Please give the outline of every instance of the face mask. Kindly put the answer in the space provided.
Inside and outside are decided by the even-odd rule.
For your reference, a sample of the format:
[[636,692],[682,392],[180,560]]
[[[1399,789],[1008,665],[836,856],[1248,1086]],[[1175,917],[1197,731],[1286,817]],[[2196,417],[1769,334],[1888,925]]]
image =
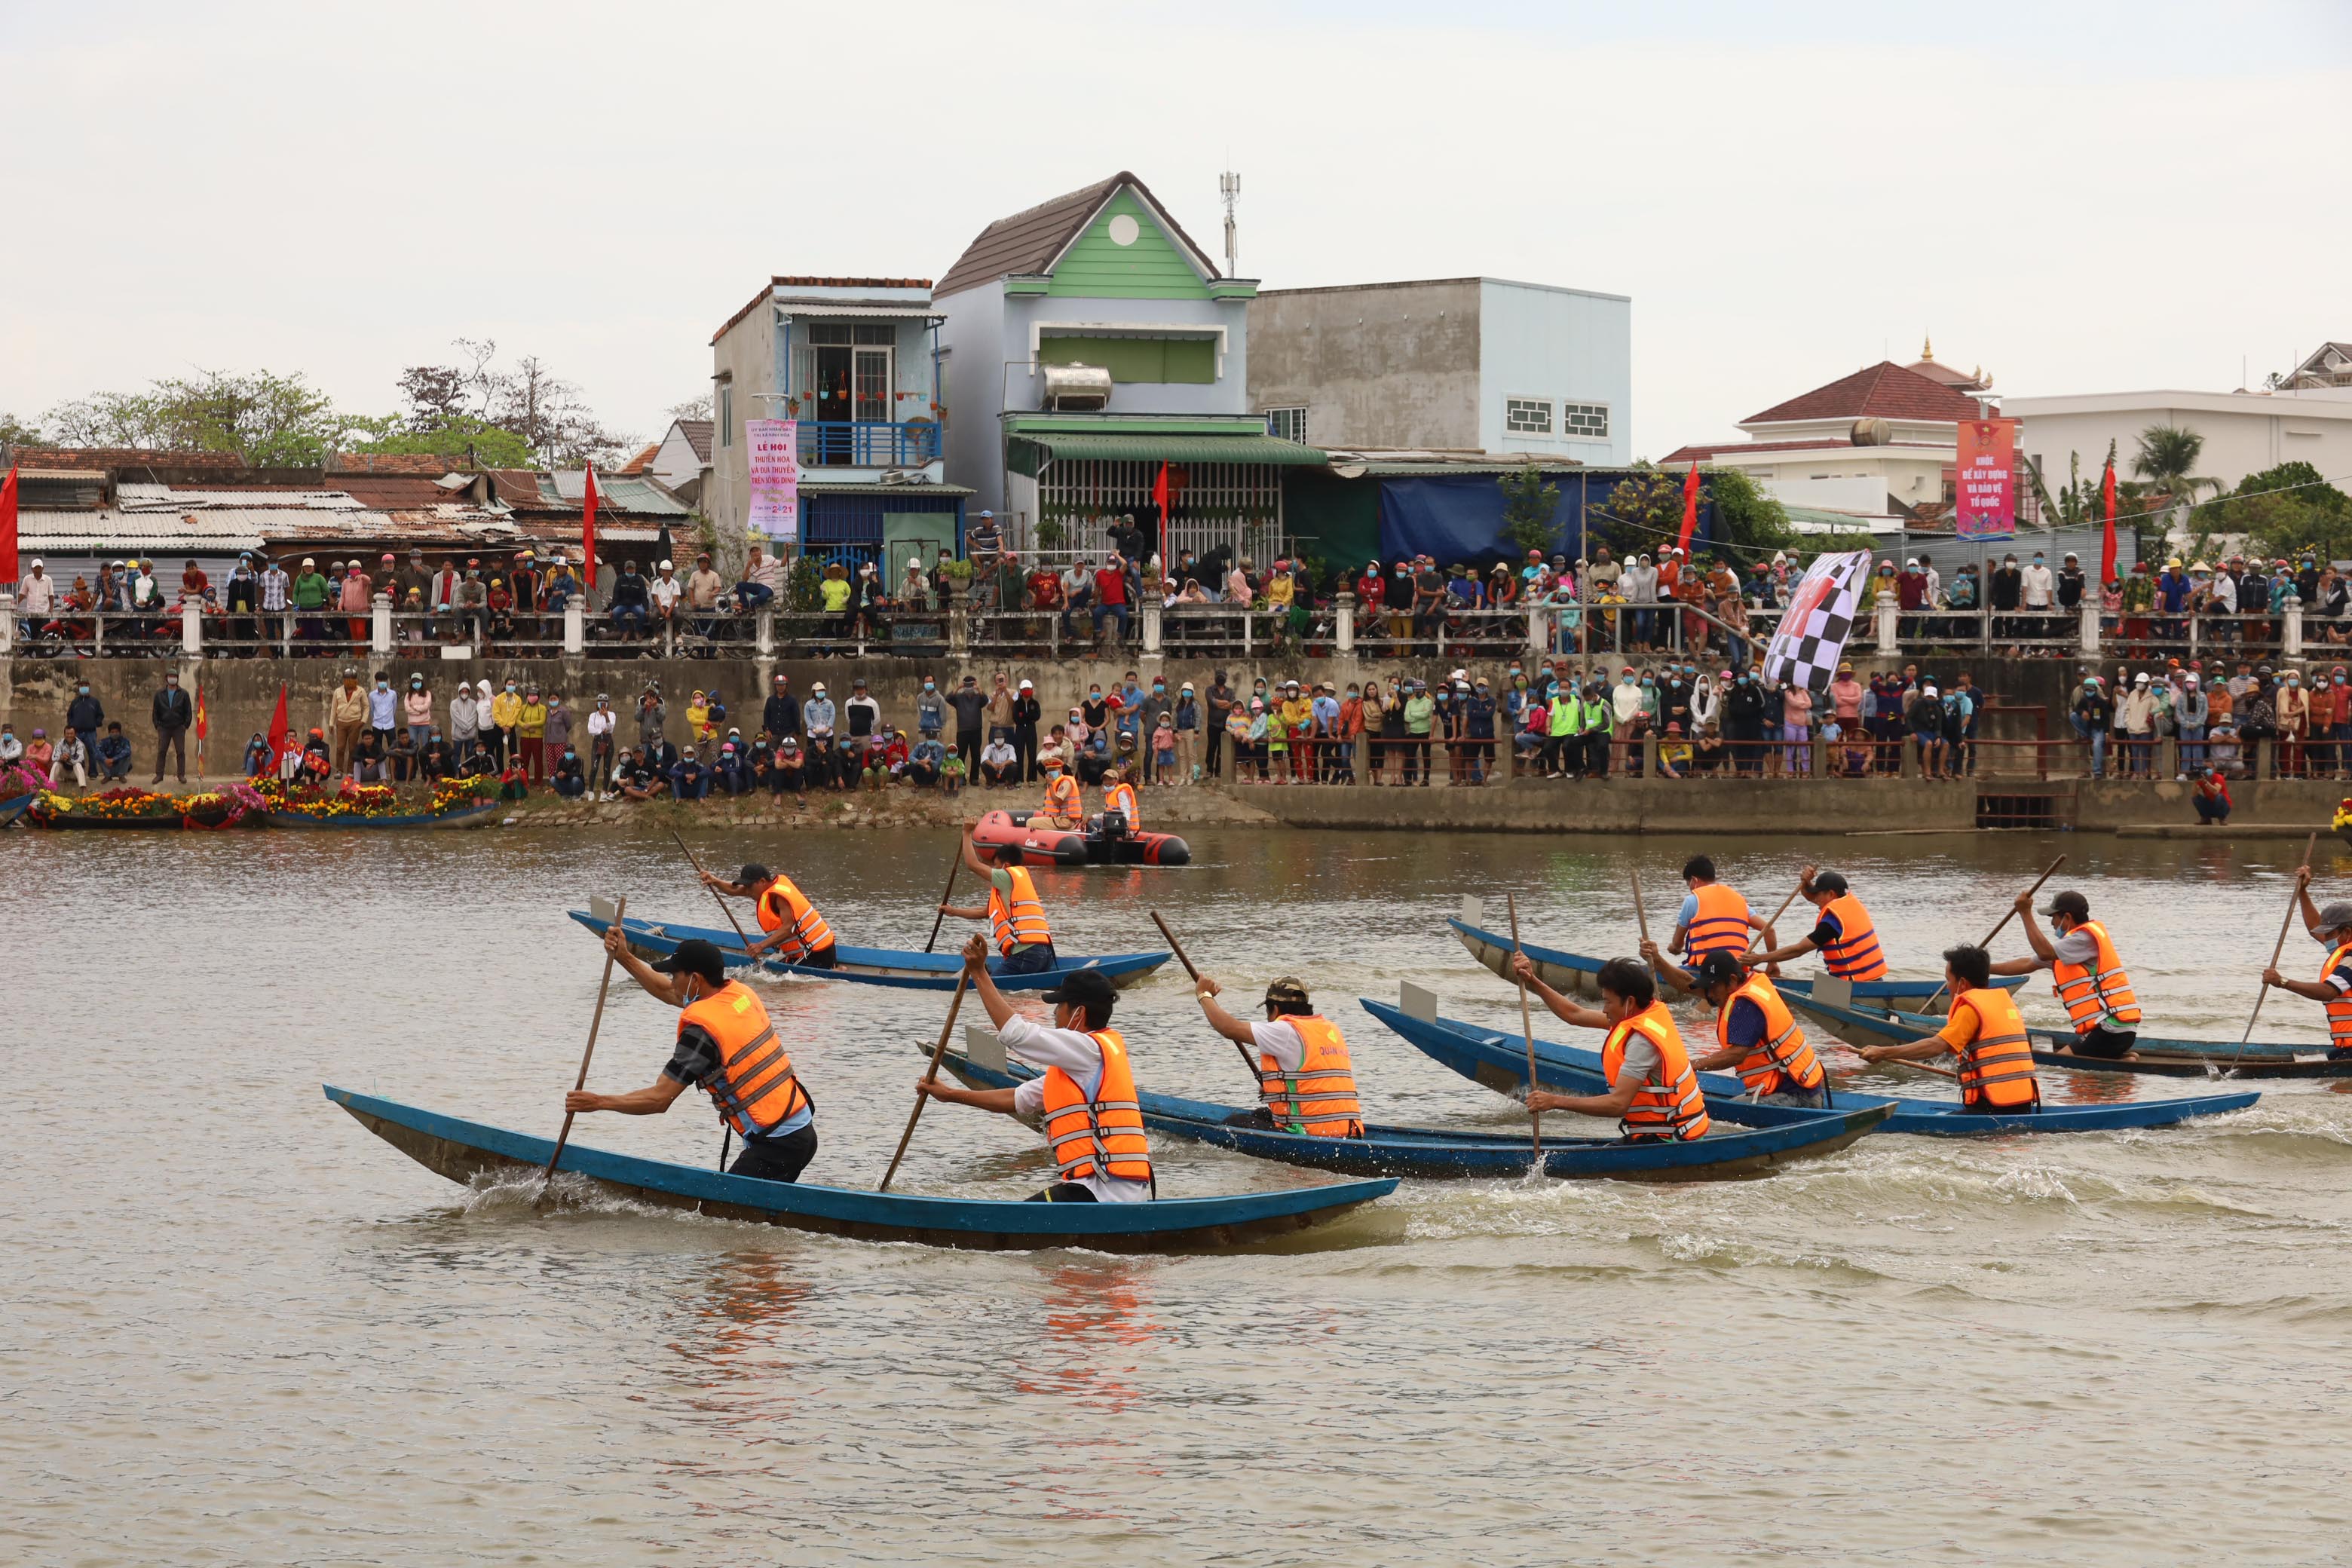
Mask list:
[[1650,689],[1654,687],[1655,683],[1654,679],[1651,678],[1643,678],[1640,684],[1645,689]]
[[934,690],[935,687],[933,682],[928,680],[924,682],[923,689],[927,693]]
[[89,689],[86,684],[79,687],[77,691],[80,695],[87,696],[89,692]]
[[515,693],[516,688],[512,683],[509,683],[504,689],[510,694]]
[[388,682],[380,679],[375,683],[377,690],[383,690],[388,689]]
[[1164,694],[1166,689],[1163,682],[1155,682],[1153,686],[1152,689],[1155,694]]

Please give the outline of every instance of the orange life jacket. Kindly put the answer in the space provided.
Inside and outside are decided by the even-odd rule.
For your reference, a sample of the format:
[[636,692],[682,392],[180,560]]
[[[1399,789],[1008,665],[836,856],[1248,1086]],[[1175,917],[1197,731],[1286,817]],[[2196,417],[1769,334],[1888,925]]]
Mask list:
[[1748,908],[1742,895],[1718,882],[1698,887],[1694,895],[1697,906],[1685,934],[1685,955],[1694,964],[1711,951],[1725,950],[1738,955],[1749,946]]
[[2078,1036],[2086,1036],[2110,1015],[2124,1026],[2137,1026],[2143,1017],[2131,984],[2109,936],[2100,922],[2087,920],[2074,929],[2091,935],[2096,946],[2095,969],[2062,962],[2053,963],[2053,992],[2067,1010]]
[[789,931],[776,949],[777,955],[788,962],[798,962],[834,944],[834,933],[814,905],[788,878],[777,875],[760,894],[754,908],[762,931],[772,934],[782,929]]
[[1780,1091],[1783,1087],[1811,1089],[1825,1085],[1825,1071],[1786,1004],[1769,980],[1761,971],[1751,973],[1727,998],[1717,1019],[1718,1045],[1730,1047],[1729,1021],[1732,1004],[1743,997],[1758,1005],[1765,1018],[1765,1036],[1737,1068],[1747,1089],[1756,1097]]
[[1070,828],[1083,824],[1083,805],[1079,784],[1069,773],[1055,775],[1048,783],[1042,812],[1055,825]]
[[1821,950],[1830,973],[1860,982],[1883,978],[1887,970],[1871,918],[1858,899],[1849,892],[1836,897],[1822,912],[1836,918],[1842,933],[1838,941]]
[[1150,1181],[1152,1173],[1142,1117],[1122,1036],[1116,1030],[1104,1030],[1089,1034],[1101,1051],[1102,1068],[1096,1096],[1090,1100],[1077,1081],[1060,1067],[1048,1068],[1044,1079],[1045,1131],[1057,1166],[1057,1181],[1076,1181],[1105,1173],[1123,1179]]
[[[2352,993],[2335,995],[2325,1004],[2330,1033],[2331,1049],[2352,1049]],[[2352,942],[2335,947],[2330,952],[2322,972],[2321,978],[2324,984],[2340,962],[2352,952]]]
[[2032,1107],[2039,1103],[2038,1083],[2026,1026],[2011,994],[2000,988],[1966,990],[1953,999],[1954,1015],[1965,1007],[1976,1016],[1975,1039],[1959,1048],[1961,1098],[1964,1104],[2005,1110]]
[[1613,1089],[1623,1066],[1627,1036],[1637,1032],[1657,1047],[1661,1059],[1654,1076],[1641,1083],[1620,1124],[1628,1136],[1666,1137],[1682,1142],[1705,1135],[1711,1124],[1704,1097],[1674,1020],[1663,1004],[1654,1001],[1649,1007],[1612,1027],[1601,1052],[1604,1074]]
[[746,1139],[764,1135],[812,1105],[759,997],[741,982],[731,982],[680,1011],[679,1036],[690,1026],[699,1026],[717,1043],[721,1069],[699,1086],[713,1098],[720,1117]]
[[1008,957],[1020,946],[1050,943],[1051,932],[1028,869],[1018,866],[1003,868],[1012,883],[1013,898],[1009,908],[992,880],[988,909],[999,950]]
[[1278,1130],[1323,1137],[1361,1137],[1363,1132],[1359,1099],[1349,1050],[1339,1026],[1318,1016],[1293,1015],[1279,1020],[1295,1026],[1306,1047],[1297,1072],[1286,1073],[1269,1052],[1260,1051],[1261,1099]]
[[1134,829],[1139,826],[1139,811],[1136,791],[1130,784],[1121,782],[1105,792],[1105,811],[1117,811],[1122,813],[1129,828]]

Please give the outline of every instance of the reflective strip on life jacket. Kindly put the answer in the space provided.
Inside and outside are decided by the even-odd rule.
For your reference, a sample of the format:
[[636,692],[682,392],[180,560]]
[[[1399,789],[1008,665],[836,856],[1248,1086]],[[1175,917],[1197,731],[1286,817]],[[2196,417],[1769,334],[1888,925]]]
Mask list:
[[1096,1096],[1090,1100],[1074,1077],[1059,1067],[1048,1068],[1044,1080],[1045,1132],[1060,1180],[1075,1182],[1102,1173],[1127,1180],[1150,1181],[1152,1174],[1141,1113],[1123,1039],[1118,1031],[1105,1030],[1089,1034],[1102,1055]]
[[755,910],[763,931],[770,933],[789,927],[790,932],[775,949],[777,955],[787,962],[797,962],[835,943],[834,934],[815,908],[788,878],[776,877],[760,896]]
[[[2337,1049],[2352,1048],[2352,993],[2334,994],[2325,1005],[2331,1039],[2331,1047]],[[2321,982],[2325,984],[2338,964],[2352,953],[2352,942],[2336,947],[2330,953],[2322,973]]]
[[1977,1017],[1976,1038],[1957,1051],[1962,1063],[1959,1077],[1962,1103],[2015,1110],[2039,1104],[2038,1084],[2027,1029],[2012,998],[2004,991],[1990,988],[1965,992],[1954,999],[1954,1008],[1968,1007]]
[[1654,1075],[1641,1083],[1620,1124],[1628,1136],[1662,1135],[1683,1141],[1702,1137],[1712,1124],[1700,1087],[1673,1019],[1663,1005],[1654,1001],[1647,1009],[1614,1026],[1605,1041],[1602,1053],[1603,1072],[1613,1089],[1624,1062],[1626,1036],[1638,1032],[1658,1048],[1660,1060]]
[[1017,948],[1051,942],[1050,930],[1028,869],[1020,866],[1004,868],[1013,889],[1010,909],[992,880],[988,910],[1000,951],[1009,957]]
[[688,1026],[700,1026],[715,1042],[720,1058],[719,1069],[700,1086],[710,1095],[721,1117],[743,1138],[765,1135],[812,1104],[759,998],[740,982],[731,982],[681,1011],[678,1026],[681,1037]]
[[1823,916],[1835,918],[1841,931],[1840,939],[1821,950],[1830,973],[1854,980],[1875,980],[1883,977],[1887,971],[1871,919],[1858,899],[1848,893],[1838,896],[1822,910]]
[[2101,1026],[2108,1015],[2124,1026],[2137,1026],[2143,1018],[2134,990],[2109,936],[2098,921],[2085,921],[2074,929],[2092,936],[2096,948],[2095,970],[2061,961],[2053,964],[2053,991],[2067,1011],[2079,1037]]
[[1360,1102],[1349,1049],[1338,1026],[1318,1016],[1293,1015],[1279,1020],[1295,1027],[1305,1047],[1298,1071],[1286,1074],[1271,1053],[1260,1050],[1261,1099],[1278,1130],[1318,1137],[1358,1137],[1363,1135]]
[[1685,955],[1695,963],[1709,952],[1722,950],[1743,953],[1748,945],[1748,907],[1741,895],[1719,883],[1708,883],[1696,889],[1696,908],[1685,933]]
[[1730,1048],[1729,1020],[1732,1003],[1744,997],[1758,1005],[1765,1019],[1766,1037],[1749,1051],[1737,1069],[1746,1087],[1755,1096],[1780,1091],[1783,1087],[1810,1089],[1825,1086],[1825,1071],[1791,1012],[1766,975],[1753,973],[1727,1000],[1717,1018],[1718,1044]]

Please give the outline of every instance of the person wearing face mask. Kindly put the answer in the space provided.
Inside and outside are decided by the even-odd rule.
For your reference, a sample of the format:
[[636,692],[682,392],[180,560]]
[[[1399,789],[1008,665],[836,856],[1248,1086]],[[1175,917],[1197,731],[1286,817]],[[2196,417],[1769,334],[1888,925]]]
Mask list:
[[2046,637],[2053,634],[2049,623],[2053,599],[2053,581],[2043,552],[2036,549],[2030,563],[2021,572],[2020,580],[2021,598],[2029,621],[2029,636]]
[[1995,617],[1993,636],[2002,638],[2013,638],[2020,635],[2015,618],[2022,595],[2022,576],[2014,552],[2005,555],[2000,565],[1990,574],[1988,588],[1988,605]]
[[378,672],[373,679],[373,688],[368,696],[369,722],[379,746],[379,755],[388,754],[394,730],[398,727],[398,696],[393,691],[388,673]]
[[673,1054],[652,1086],[615,1096],[578,1089],[564,1097],[566,1115],[604,1111],[638,1115],[663,1114],[688,1085],[709,1092],[730,1134],[741,1140],[741,1153],[729,1168],[730,1173],[781,1182],[795,1182],[817,1152],[814,1103],[758,994],[749,985],[729,979],[719,948],[698,938],[682,942],[672,954],[650,965],[634,952],[616,925],[605,933],[605,951],[648,995],[680,1010]]
[[2307,864],[2296,871],[2297,901],[2308,932],[2327,952],[2319,979],[2308,982],[2285,979],[2274,965],[2263,971],[2263,984],[2324,1005],[2329,1037],[2329,1060],[2352,1060],[2352,902],[2333,901],[2322,908],[2315,905],[2310,894],[2311,868]]
[[104,727],[106,721],[102,704],[93,696],[89,681],[81,680],[77,683],[77,694],[68,707],[65,722],[66,728],[79,739],[89,755],[93,758],[97,757],[99,731]]
[[518,729],[523,707],[522,698],[516,682],[509,680],[490,699],[489,707],[492,733],[487,737],[494,758],[502,767],[509,758],[518,755]]
[[2309,731],[2310,696],[2302,689],[2299,673],[2290,670],[2284,675],[2273,703],[2277,737],[2277,773],[2283,777],[2300,776],[2303,771],[2305,742]]

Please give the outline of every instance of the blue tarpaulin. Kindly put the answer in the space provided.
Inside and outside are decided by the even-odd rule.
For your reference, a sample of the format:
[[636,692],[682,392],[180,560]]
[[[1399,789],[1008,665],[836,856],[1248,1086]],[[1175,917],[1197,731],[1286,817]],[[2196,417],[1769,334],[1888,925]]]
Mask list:
[[[1381,553],[1388,560],[1427,552],[1442,566],[1461,561],[1482,566],[1496,561],[1523,559],[1524,552],[1506,539],[1503,531],[1504,502],[1498,477],[1487,474],[1452,474],[1425,477],[1381,477],[1379,519]],[[1624,470],[1568,470],[1549,471],[1543,477],[1560,490],[1546,554],[1565,553],[1572,562],[1584,554],[1587,508],[1602,508],[1616,485],[1630,475]],[[1715,508],[1703,489],[1694,550],[1713,539]],[[1647,545],[1652,552],[1673,541],[1662,538]]]

